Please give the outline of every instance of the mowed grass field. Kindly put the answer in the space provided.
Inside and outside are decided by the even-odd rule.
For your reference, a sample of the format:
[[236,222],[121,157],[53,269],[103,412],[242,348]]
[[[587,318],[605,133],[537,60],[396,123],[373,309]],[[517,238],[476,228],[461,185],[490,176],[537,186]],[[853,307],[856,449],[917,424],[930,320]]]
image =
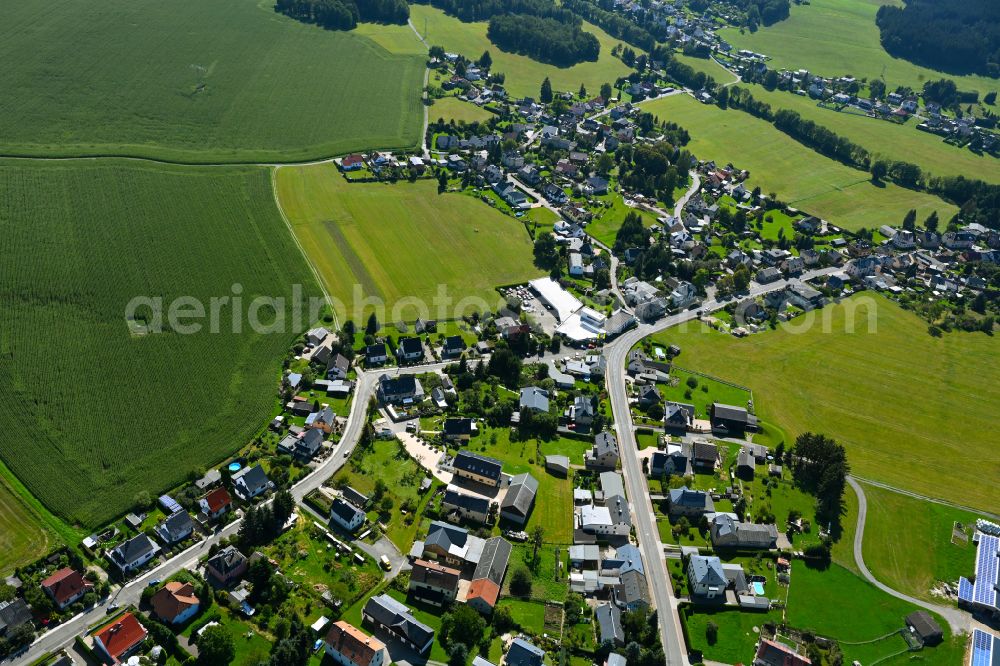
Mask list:
[[983,334],[947,334],[940,339],[929,336],[925,321],[877,294],[864,293],[795,320],[792,326],[739,339],[692,324],[668,330],[656,337],[664,343],[680,345],[682,365],[752,387],[757,415],[781,428],[793,439],[805,430],[827,434],[846,446],[853,474],[972,507],[995,508],[996,479],[1000,477],[1000,463],[992,443],[992,421],[1000,406],[1000,357],[997,339]]
[[803,68],[813,73],[828,77],[852,75],[858,78],[884,78],[890,90],[899,85],[907,85],[919,90],[925,81],[944,77],[953,79],[962,90],[978,90],[981,98],[986,92],[1000,90],[1000,80],[977,76],[953,76],[915,65],[905,60],[891,57],[882,47],[874,15],[882,4],[903,4],[892,0],[812,0],[809,4],[792,4],[790,18],[752,33],[731,29],[719,30],[720,35],[738,49],[748,49],[771,56],[768,66],[795,70]]
[[[493,309],[500,298],[494,287],[536,277],[540,272],[532,265],[532,242],[522,224],[463,194],[438,194],[436,180],[423,180],[412,183],[348,183],[331,164],[279,168],[276,176],[279,201],[299,240],[331,294],[339,302],[339,314],[360,322],[376,304],[360,300],[375,299],[386,307],[382,321],[415,320],[421,306],[431,309],[421,316],[439,319],[451,318],[455,311],[448,307],[442,314],[434,300],[441,285],[454,304],[467,297],[477,298]],[[362,298],[354,297],[356,286]]]
[[454,96],[448,96],[436,100],[428,109],[428,118],[432,121],[442,119],[448,122],[452,121],[469,123],[474,122],[484,122],[495,116],[492,113],[471,103],[460,100]]
[[0,575],[6,575],[17,567],[31,562],[50,551],[58,541],[54,533],[45,527],[41,519],[8,484],[6,479],[0,478]]
[[[940,602],[943,598],[931,596],[930,590],[938,581],[955,582],[961,576],[968,576],[974,573],[976,548],[970,540],[952,542],[953,525],[957,522],[967,527],[974,526],[977,514],[918,499],[867,484],[862,484],[868,502],[863,553],[866,565],[878,579],[893,588],[923,599]],[[900,524],[906,525],[906,529],[895,529]]]
[[487,38],[487,22],[465,23],[429,5],[412,4],[410,8],[412,23],[425,38],[428,44],[442,46],[448,51],[459,53],[475,61],[486,49],[490,52],[493,64],[492,70],[506,74],[505,87],[513,97],[529,96],[538,98],[541,82],[548,76],[554,90],[577,93],[581,84],[585,85],[589,94],[596,97],[603,82],[613,84],[618,77],[627,75],[630,70],[625,64],[611,55],[611,50],[619,42],[597,27],[584,22],[584,30],[595,35],[601,43],[599,59],[595,62],[585,62],[563,68],[539,62],[527,57],[502,51]]
[[876,228],[883,224],[898,224],[909,209],[916,209],[920,220],[936,209],[941,219],[949,219],[958,209],[933,196],[888,184],[883,187],[874,186],[866,173],[830,159],[797,142],[765,121],[738,110],[723,110],[713,105],[705,105],[686,95],[676,95],[644,104],[643,108],[661,119],[676,122],[690,132],[691,140],[687,148],[700,159],[710,159],[749,170],[751,184],[760,186],[765,193],[772,192],[788,204],[847,229]]
[[352,32],[328,31],[276,14],[270,4],[255,0],[201,1],[112,0],[96,4],[65,0],[27,0],[8,7],[0,32],[0,89],[13,92],[0,98],[0,153],[7,155],[129,155],[187,162],[232,162],[302,160],[368,148],[401,148],[418,146],[422,121],[421,92],[425,55],[418,39],[407,26],[367,26]]
[[[274,201],[266,168],[153,166],[109,160],[26,163],[22,161],[0,161],[0,290],[0,351],[0,456],[27,488],[58,516],[83,527],[95,527],[131,508],[136,493],[144,489],[154,496],[187,478],[197,468],[214,464],[244,445],[267,421],[275,404],[282,356],[298,332],[311,322],[288,319],[271,334],[254,334],[246,311],[257,296],[290,298],[293,284],[302,284],[305,297],[319,293],[306,264],[285,227]],[[163,332],[138,335],[126,320],[128,304],[136,297],[162,298]],[[210,313],[211,299],[231,296],[241,290],[240,314],[235,316],[233,303],[222,302],[215,333],[204,318],[169,320],[169,308],[180,296],[194,299],[181,312],[190,312],[199,302]],[[258,311],[260,324],[274,323],[270,307]],[[202,331],[189,334],[181,325],[202,323]],[[139,308],[136,316],[152,318],[149,308]],[[233,333],[233,320],[240,322],[242,333]]]
[[953,176],[962,175],[994,183],[1000,182],[1000,160],[989,155],[973,153],[970,149],[946,144],[941,137],[915,129],[919,121],[911,120],[904,126],[845,111],[838,111],[818,106],[816,100],[782,91],[769,91],[761,86],[742,84],[740,86],[749,88],[755,98],[768,103],[775,109],[784,108],[794,110],[804,118],[811,120],[864,147],[873,155],[918,164],[924,172],[937,176]]

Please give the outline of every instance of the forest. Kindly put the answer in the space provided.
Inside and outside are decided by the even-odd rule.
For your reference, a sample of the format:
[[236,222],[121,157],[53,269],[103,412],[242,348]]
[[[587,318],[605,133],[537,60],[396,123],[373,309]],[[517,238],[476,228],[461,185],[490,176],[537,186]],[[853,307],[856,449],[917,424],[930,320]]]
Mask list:
[[882,45],[890,54],[933,69],[958,74],[976,73],[1000,78],[1000,17],[995,0],[907,0],[903,8],[884,4],[877,12],[876,22],[880,30]]
[[579,20],[571,22],[562,22],[555,19],[518,14],[493,16],[490,20],[487,35],[491,42],[506,51],[528,56],[538,61],[559,66],[569,66],[584,61],[597,61],[600,51],[600,44],[596,36],[582,30]]
[[313,23],[330,30],[351,30],[360,22],[388,23],[393,24],[405,24],[409,17],[409,7],[405,0],[276,0],[275,11],[304,22]]

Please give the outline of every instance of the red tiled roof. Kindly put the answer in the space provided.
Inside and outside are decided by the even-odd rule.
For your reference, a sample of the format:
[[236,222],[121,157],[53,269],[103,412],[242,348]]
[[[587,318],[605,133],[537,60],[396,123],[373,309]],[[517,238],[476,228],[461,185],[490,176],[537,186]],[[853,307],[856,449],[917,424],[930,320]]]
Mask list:
[[149,600],[156,615],[165,620],[171,622],[179,615],[192,606],[198,605],[201,601],[195,596],[193,586],[189,583],[182,583],[178,581],[170,581]]
[[120,618],[100,629],[96,634],[96,638],[99,638],[105,649],[114,660],[118,661],[120,657],[146,638],[147,631],[138,621],[132,613],[127,613]]
[[367,666],[379,651],[383,650],[385,646],[381,641],[364,633],[350,624],[341,620],[332,624],[325,640],[326,644],[352,662],[361,666]]
[[210,512],[215,513],[225,506],[231,504],[231,497],[226,489],[222,488],[219,488],[212,491],[206,495],[205,499],[208,505]]
[[351,165],[361,163],[363,162],[363,157],[359,154],[353,154],[343,157],[342,164],[347,165]]
[[81,573],[67,567],[57,571],[41,582],[41,586],[49,592],[58,604],[62,605],[85,588],[93,587],[90,583],[86,581]]
[[467,602],[475,598],[480,598],[490,606],[491,608],[495,606],[499,596],[500,588],[491,580],[487,578],[482,578],[474,581],[470,584],[466,598]]

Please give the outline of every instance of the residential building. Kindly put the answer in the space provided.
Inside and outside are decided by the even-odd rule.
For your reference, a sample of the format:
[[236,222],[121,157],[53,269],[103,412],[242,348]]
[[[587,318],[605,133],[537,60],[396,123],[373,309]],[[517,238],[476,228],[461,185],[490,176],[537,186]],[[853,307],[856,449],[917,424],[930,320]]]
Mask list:
[[597,606],[595,613],[598,624],[600,645],[610,641],[614,646],[619,647],[624,646],[625,642],[625,638],[621,620],[621,612],[617,605],[605,602]]
[[198,612],[200,605],[200,599],[195,595],[194,586],[190,582],[169,581],[151,597],[150,602],[155,615],[168,624],[180,625],[189,620]]
[[649,608],[651,602],[647,582],[645,576],[642,572],[633,569],[622,574],[620,585],[615,588],[615,601],[621,607],[629,611],[635,611],[641,608]]
[[193,533],[195,526],[193,521],[187,511],[181,510],[175,512],[159,523],[154,529],[157,536],[165,545],[170,546],[181,542],[190,537]]
[[693,443],[692,450],[692,464],[695,469],[707,471],[714,471],[720,461],[720,455],[717,445],[703,440],[698,440]]
[[738,452],[735,473],[736,477],[746,481],[753,481],[755,470],[755,461],[753,456],[745,447]]
[[494,487],[499,486],[502,474],[502,463],[498,460],[464,450],[457,452],[452,465],[455,476]]
[[613,470],[618,467],[619,459],[619,452],[616,437],[609,431],[603,431],[595,436],[594,445],[585,455],[585,466],[588,469],[599,470]]
[[203,514],[210,520],[216,520],[229,511],[232,505],[232,500],[228,491],[224,488],[217,488],[207,494],[199,500],[199,505]]
[[759,643],[753,664],[753,666],[811,666],[811,661],[807,658],[798,654],[791,648],[781,643],[774,641],[762,638]]
[[376,638],[370,636],[345,621],[341,620],[331,624],[324,640],[325,652],[333,661],[341,666],[382,666],[388,662],[386,646]]
[[489,499],[481,495],[467,492],[462,488],[454,485],[448,485],[441,503],[442,509],[447,512],[449,519],[464,520],[483,524],[487,522],[489,518],[491,503]]
[[567,456],[559,455],[550,455],[545,457],[545,465],[546,471],[556,475],[564,477],[568,475],[570,467],[570,461]]
[[379,342],[367,346],[364,353],[366,366],[371,367],[385,364],[388,360],[388,352],[384,342]]
[[206,573],[222,586],[226,586],[242,578],[246,571],[248,566],[247,558],[234,546],[227,546],[219,551],[206,562]]
[[686,516],[698,518],[707,513],[714,513],[715,509],[713,501],[710,494],[704,491],[683,487],[669,490],[669,512],[672,517]]
[[446,441],[451,442],[466,443],[477,431],[477,425],[474,419],[465,417],[461,418],[452,418],[445,419],[442,430],[442,435]]
[[522,411],[527,409],[537,412],[549,412],[549,395],[547,391],[538,387],[526,387],[521,389],[520,394],[520,408]]
[[721,561],[718,557],[712,556],[692,555],[688,561],[687,574],[691,594],[700,597],[711,599],[724,594],[728,583]]
[[434,630],[417,620],[412,614],[410,609],[387,594],[384,593],[370,598],[366,603],[362,611],[363,621],[383,632],[401,641],[419,653],[425,653],[430,649],[434,636]]
[[436,606],[442,606],[454,601],[458,592],[461,573],[459,570],[431,561],[419,559],[414,562],[410,577],[409,594],[416,600]]
[[81,599],[85,594],[93,589],[93,584],[86,580],[82,573],[69,567],[65,567],[53,573],[41,582],[41,586],[58,608],[62,610]]
[[99,629],[94,634],[93,643],[95,651],[113,666],[124,662],[130,655],[136,651],[146,638],[148,632],[131,612],[127,612],[119,618]]
[[716,515],[710,525],[711,538],[714,546],[721,547],[747,549],[771,549],[776,547],[778,535],[776,526],[772,524],[757,524],[741,522],[731,514],[720,513]]
[[248,501],[261,495],[274,486],[267,476],[262,466],[258,464],[252,467],[246,467],[241,470],[232,476],[232,480],[234,492],[244,501]]
[[500,505],[500,517],[521,526],[526,524],[533,508],[539,485],[538,480],[526,472],[512,478],[506,494]]
[[348,533],[352,533],[361,527],[364,523],[366,519],[366,514],[356,506],[337,496],[331,504],[331,521],[338,525],[342,529]]
[[[290,455],[302,464],[308,463],[321,451],[324,438],[323,433],[328,431],[324,426],[316,426],[300,435],[289,433],[277,444],[277,451],[282,454]],[[330,414],[332,426],[332,410]]]
[[442,346],[442,350],[441,354],[442,358],[450,359],[460,357],[467,347],[465,340],[460,336],[455,335],[446,337]]
[[401,337],[398,341],[398,346],[396,351],[396,355],[400,362],[411,363],[417,362],[423,360],[424,356],[424,350],[420,338],[414,337]]
[[710,409],[710,420],[712,424],[713,432],[730,436],[741,436],[746,432],[756,432],[758,427],[756,415],[751,414],[745,409],[720,403],[713,403]]
[[119,545],[107,552],[107,559],[119,570],[121,574],[125,575],[141,567],[151,560],[160,552],[160,548],[144,534],[140,534],[135,537]]
[[665,427],[669,432],[676,433],[683,433],[693,426],[695,412],[694,405],[668,401],[664,403],[664,423]]
[[545,655],[544,651],[523,638],[518,637],[514,639],[509,648],[504,660],[505,666],[542,666]]
[[0,638],[6,637],[12,634],[16,630],[32,621],[32,613],[30,608],[24,600],[18,596],[8,601],[0,602]]
[[691,462],[691,445],[686,443],[680,445],[668,443],[666,451],[654,451],[650,460],[649,477],[658,479],[666,475],[688,476],[694,473]]
[[391,377],[387,374],[383,374],[379,379],[379,385],[377,391],[379,400],[384,404],[409,405],[422,401],[424,397],[423,389],[419,380],[414,375],[402,375],[395,377]]

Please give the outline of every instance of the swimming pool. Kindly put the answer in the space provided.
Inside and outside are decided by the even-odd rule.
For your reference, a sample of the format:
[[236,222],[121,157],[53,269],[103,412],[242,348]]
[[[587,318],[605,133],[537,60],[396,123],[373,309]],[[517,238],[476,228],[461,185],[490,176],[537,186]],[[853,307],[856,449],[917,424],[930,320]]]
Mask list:
[[751,585],[753,591],[755,595],[760,596],[764,596],[764,583],[760,582],[752,582]]

